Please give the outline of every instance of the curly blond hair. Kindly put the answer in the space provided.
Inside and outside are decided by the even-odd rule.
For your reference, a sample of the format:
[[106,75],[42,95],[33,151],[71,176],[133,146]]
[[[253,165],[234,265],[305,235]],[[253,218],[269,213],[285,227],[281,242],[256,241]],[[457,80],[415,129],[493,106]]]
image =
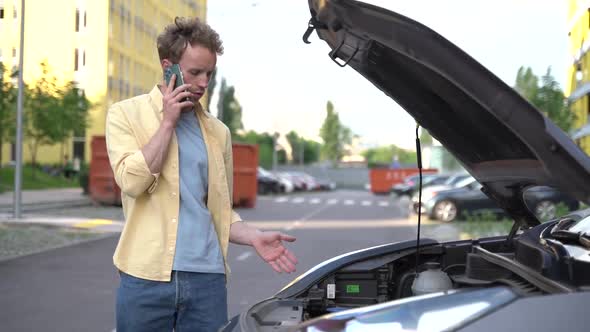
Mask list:
[[173,24],[167,25],[162,33],[157,38],[157,47],[160,60],[167,59],[175,63],[179,61],[184,51],[189,44],[193,46],[198,45],[202,46],[219,55],[223,54],[223,45],[218,33],[212,29],[209,25],[196,18],[182,18],[176,17]]

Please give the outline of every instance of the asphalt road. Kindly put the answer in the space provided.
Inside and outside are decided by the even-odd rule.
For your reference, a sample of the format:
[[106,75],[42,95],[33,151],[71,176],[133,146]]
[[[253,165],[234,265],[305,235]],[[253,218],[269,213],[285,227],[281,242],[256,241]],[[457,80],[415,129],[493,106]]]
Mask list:
[[[232,273],[228,285],[230,317],[260,300],[272,295],[296,276],[326,259],[336,255],[371,246],[413,238],[416,233],[416,226],[407,219],[407,203],[399,203],[386,196],[377,196],[361,191],[336,191],[327,193],[309,193],[280,196],[260,197],[255,209],[237,209],[243,219],[263,229],[280,230],[297,237],[297,241],[289,246],[299,259],[298,270],[293,274],[277,274],[257,257],[249,247],[230,245],[229,258]],[[0,263],[0,308],[0,319],[3,331],[112,331],[114,327],[114,302],[118,276],[112,265],[112,255],[118,236],[108,238],[11,260]],[[78,207],[51,210],[46,213],[57,216],[101,218],[123,220],[121,209],[114,207]]]

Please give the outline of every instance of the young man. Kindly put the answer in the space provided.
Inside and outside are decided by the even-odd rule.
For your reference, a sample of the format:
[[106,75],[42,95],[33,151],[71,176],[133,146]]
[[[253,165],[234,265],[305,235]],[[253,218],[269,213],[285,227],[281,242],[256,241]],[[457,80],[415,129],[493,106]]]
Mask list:
[[109,110],[106,123],[106,136],[108,152],[117,183],[120,187],[126,223],[114,255],[114,264],[120,270],[121,281],[117,296],[117,331],[215,331],[227,321],[226,276],[229,272],[227,261],[228,242],[253,246],[259,256],[278,272],[294,272],[297,261],[294,255],[283,246],[283,241],[293,242],[296,238],[277,232],[262,232],[241,221],[239,215],[232,210],[232,186],[233,170],[230,132],[224,124],[203,110],[198,101],[204,95],[216,63],[216,56],[224,51],[217,32],[197,19],[177,19],[156,40],[163,73],[174,64],[179,64],[185,84],[174,88],[175,75],[171,77],[169,84],[156,85],[149,94],[139,96],[114,104]]

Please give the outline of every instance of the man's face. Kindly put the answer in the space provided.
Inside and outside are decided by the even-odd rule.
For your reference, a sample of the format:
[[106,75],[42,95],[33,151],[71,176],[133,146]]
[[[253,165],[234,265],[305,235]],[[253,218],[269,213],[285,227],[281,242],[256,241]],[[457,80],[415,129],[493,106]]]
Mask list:
[[182,55],[179,61],[179,64],[183,74],[184,82],[191,85],[190,91],[193,93],[192,98],[196,103],[203,95],[206,91],[213,71],[216,65],[216,54],[203,46],[198,45],[192,46],[189,44]]

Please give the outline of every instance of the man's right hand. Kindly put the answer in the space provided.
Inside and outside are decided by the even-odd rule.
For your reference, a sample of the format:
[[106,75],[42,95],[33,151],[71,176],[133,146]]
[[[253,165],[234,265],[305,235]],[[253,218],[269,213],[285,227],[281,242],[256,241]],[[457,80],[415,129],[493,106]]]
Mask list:
[[173,74],[163,93],[163,123],[175,127],[178,120],[183,109],[187,108],[191,108],[195,105],[191,100],[186,98],[191,97],[190,84],[184,84],[174,89],[175,80],[177,75]]

